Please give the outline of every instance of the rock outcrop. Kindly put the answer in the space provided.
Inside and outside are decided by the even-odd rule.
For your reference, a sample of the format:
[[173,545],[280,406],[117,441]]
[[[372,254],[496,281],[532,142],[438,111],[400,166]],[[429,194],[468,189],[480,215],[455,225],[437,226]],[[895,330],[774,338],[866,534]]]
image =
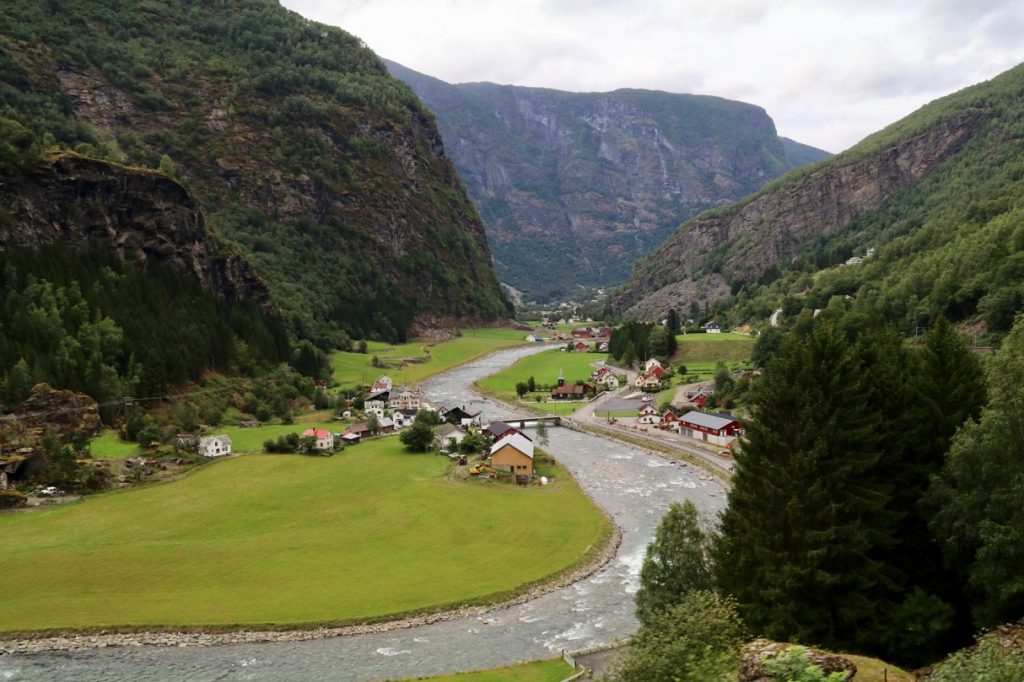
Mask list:
[[811,159],[822,159],[827,153],[779,138],[771,118],[759,107],[719,98],[638,90],[622,90],[605,93],[575,93],[483,83],[449,84],[389,62],[391,73],[408,83],[435,115],[446,146],[486,224],[500,278],[531,298],[570,294],[578,285],[608,286],[625,280],[632,262],[652,249],[686,218],[709,207],[724,204],[757,190],[766,182]]
[[880,207],[890,197],[909,184],[919,182],[968,143],[988,117],[982,110],[969,110],[950,117],[927,131],[865,157],[842,163],[842,156],[794,174],[794,178],[723,211],[689,220],[659,248],[635,266],[632,278],[615,299],[615,306],[635,318],[656,319],[672,307],[682,311],[692,303],[702,304],[728,295],[731,283],[755,281],[773,265],[786,263],[814,240],[836,233],[852,223],[859,216]]
[[97,402],[91,397],[69,391],[56,390],[41,382],[33,387],[28,398],[19,406],[8,420],[9,428],[13,427],[32,441],[38,443],[47,429],[53,429],[62,442],[68,442],[74,434],[81,431],[91,435],[98,432],[100,424]]
[[[738,682],[773,682],[774,678],[766,674],[763,662],[775,658],[789,650],[795,645],[763,639],[758,639],[747,644],[741,652]],[[826,675],[836,672],[849,672],[848,680],[852,680],[856,675],[857,667],[851,660],[842,656],[825,652],[805,646],[809,662],[820,667]]]
[[127,167],[65,153],[53,155],[40,167],[0,184],[0,208],[8,218],[0,223],[0,247],[36,247],[58,241],[79,244],[98,242],[116,253],[124,260],[144,269],[149,259],[156,259],[192,276],[220,296],[268,302],[267,287],[245,259],[236,254],[230,254],[214,240],[205,228],[203,216],[194,198],[181,184],[161,172]]

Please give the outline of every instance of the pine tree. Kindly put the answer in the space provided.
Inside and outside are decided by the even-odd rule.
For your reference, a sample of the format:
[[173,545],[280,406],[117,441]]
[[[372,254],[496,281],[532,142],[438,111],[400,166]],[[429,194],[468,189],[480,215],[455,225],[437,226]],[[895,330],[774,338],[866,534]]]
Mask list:
[[666,322],[666,327],[670,335],[675,336],[679,334],[681,330],[681,325],[679,316],[676,310],[673,308],[668,311]]
[[865,378],[848,343],[828,324],[818,324],[806,339],[787,338],[778,357],[769,365],[754,395],[754,414],[737,465],[728,507],[722,517],[721,535],[713,550],[716,577],[721,588],[736,598],[745,621],[755,629],[774,639],[792,639],[840,647],[863,646],[877,640],[880,615],[891,606],[897,586],[887,566],[877,560],[879,553],[892,544],[893,515],[884,508],[892,493],[890,486],[877,476],[879,418],[868,402]]

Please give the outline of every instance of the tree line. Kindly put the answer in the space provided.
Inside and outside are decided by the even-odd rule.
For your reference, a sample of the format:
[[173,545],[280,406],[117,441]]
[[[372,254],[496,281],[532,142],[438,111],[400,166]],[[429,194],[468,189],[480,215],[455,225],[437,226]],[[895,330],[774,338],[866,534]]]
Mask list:
[[[943,318],[915,345],[878,319],[827,317],[781,335],[752,393],[752,416],[736,465],[729,502],[717,525],[701,519],[694,505],[674,506],[662,522],[643,567],[637,605],[643,648],[629,647],[614,679],[717,679],[711,674],[690,676],[691,663],[676,657],[675,678],[646,674],[672,656],[665,633],[677,633],[697,609],[735,635],[734,619],[744,624],[741,639],[756,636],[866,653],[911,667],[929,663],[968,642],[973,633],[1024,616],[1024,505],[1024,315],[984,367],[957,330]],[[735,669],[737,648],[732,646],[714,670]]]

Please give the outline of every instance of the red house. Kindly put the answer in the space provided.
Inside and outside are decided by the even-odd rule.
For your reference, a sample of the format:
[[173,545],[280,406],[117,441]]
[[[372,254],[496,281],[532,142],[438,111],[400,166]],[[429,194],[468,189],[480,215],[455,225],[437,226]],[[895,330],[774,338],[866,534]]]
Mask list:
[[582,341],[578,341],[574,346],[574,352],[586,352],[590,350],[590,345]]
[[668,410],[662,416],[659,428],[666,430],[674,430],[675,426],[678,421],[678,417],[672,410]]
[[728,445],[738,435],[742,432],[742,424],[730,415],[707,413],[692,411],[679,418],[678,427],[680,433],[702,441],[709,442],[719,445]]

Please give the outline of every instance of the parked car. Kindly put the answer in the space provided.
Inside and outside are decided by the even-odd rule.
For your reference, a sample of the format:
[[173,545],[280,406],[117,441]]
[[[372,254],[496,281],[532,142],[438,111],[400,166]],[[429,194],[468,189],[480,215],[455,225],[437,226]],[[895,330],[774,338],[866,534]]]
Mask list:
[[39,494],[43,496],[51,496],[58,495],[60,491],[54,486],[47,486],[40,490]]

